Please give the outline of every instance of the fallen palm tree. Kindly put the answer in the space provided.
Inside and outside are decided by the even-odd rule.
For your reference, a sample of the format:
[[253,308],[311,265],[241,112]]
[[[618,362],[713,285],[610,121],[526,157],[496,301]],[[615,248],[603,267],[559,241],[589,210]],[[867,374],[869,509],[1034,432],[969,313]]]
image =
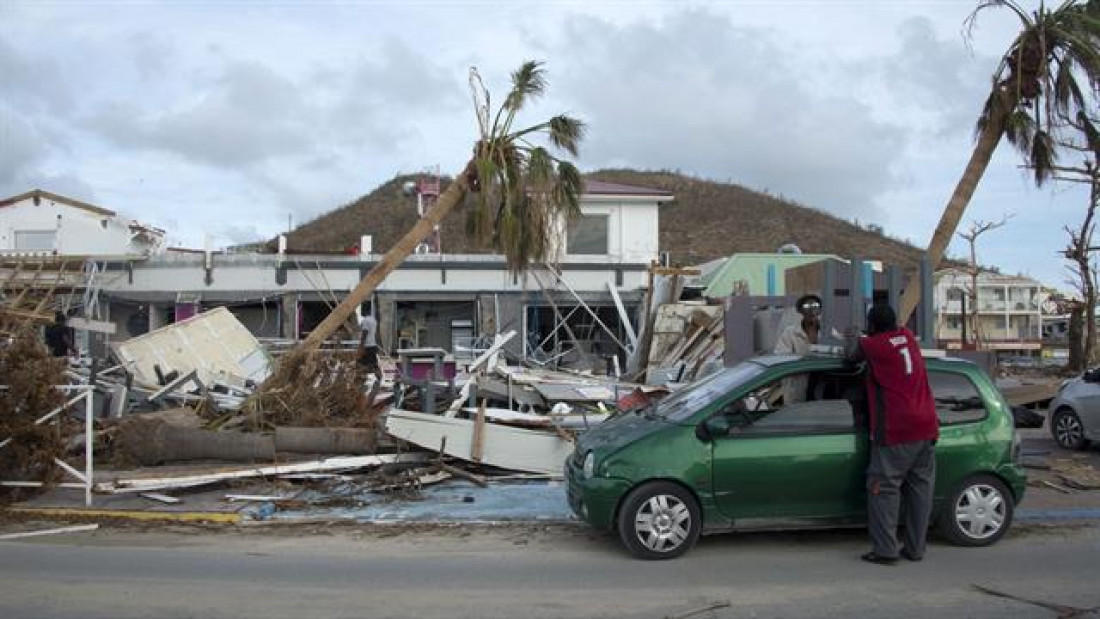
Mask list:
[[358,306],[370,298],[379,285],[426,239],[446,216],[470,196],[475,197],[469,216],[468,226],[477,240],[504,253],[510,270],[521,273],[533,262],[553,260],[560,248],[554,236],[564,229],[564,222],[579,215],[579,198],[582,188],[582,177],[574,164],[554,156],[545,147],[533,145],[529,139],[543,134],[554,147],[575,156],[586,127],[581,121],[563,114],[521,129],[514,128],[518,111],[544,93],[547,82],[540,62],[528,61],[511,74],[512,88],[494,113],[489,95],[475,69],[471,69],[470,80],[479,132],[472,158],[441,196],[331,313],[310,334],[297,349],[281,358],[275,371],[245,404],[257,422],[266,423],[294,416],[296,425],[308,425],[357,413],[352,394],[337,387],[338,382],[358,388],[363,383],[347,379],[350,371],[318,352],[319,346],[349,321]]

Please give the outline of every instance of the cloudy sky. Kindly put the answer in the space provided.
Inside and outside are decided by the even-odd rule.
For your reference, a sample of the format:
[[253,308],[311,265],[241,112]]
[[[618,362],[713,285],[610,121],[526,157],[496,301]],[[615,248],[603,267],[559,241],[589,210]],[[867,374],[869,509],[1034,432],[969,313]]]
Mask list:
[[[878,223],[894,236],[924,245],[971,152],[973,124],[989,87],[989,76],[1018,26],[1008,14],[986,12],[968,46],[961,27],[973,4],[964,0],[773,0],[706,2],[355,1],[328,2],[193,0],[169,2],[81,2],[0,0],[0,196],[38,187],[90,201],[167,229],[174,244],[201,245],[205,233],[220,245],[262,239],[363,195],[394,175],[439,165],[444,172],[460,170],[476,132],[466,77],[470,66],[477,66],[491,92],[505,92],[508,72],[525,59],[545,60],[550,82],[549,94],[529,115],[533,120],[567,110],[591,125],[578,163],[584,171],[611,166],[676,170],[771,192],[846,218]],[[1056,252],[1066,245],[1062,225],[1079,223],[1087,201],[1083,191],[1064,186],[1034,189],[1013,150],[1001,146],[963,221],[1015,214],[1006,227],[982,237],[980,260],[1064,288],[1065,273]],[[950,251],[962,256],[965,243],[956,241]]]

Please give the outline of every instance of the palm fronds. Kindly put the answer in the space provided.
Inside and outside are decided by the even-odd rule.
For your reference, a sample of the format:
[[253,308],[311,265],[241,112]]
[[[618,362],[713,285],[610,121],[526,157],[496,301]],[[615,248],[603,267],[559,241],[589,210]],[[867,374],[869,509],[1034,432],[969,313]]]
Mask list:
[[475,70],[471,70],[471,88],[481,136],[474,152],[474,168],[477,178],[470,186],[474,204],[467,218],[468,230],[475,239],[500,251],[506,256],[510,270],[519,273],[535,262],[554,261],[561,250],[561,238],[568,221],[579,215],[579,198],[583,185],[579,172],[571,163],[555,156],[546,147],[530,142],[535,137],[544,137],[553,148],[575,156],[586,129],[584,122],[567,115],[557,115],[546,121],[517,130],[513,129],[516,118],[526,105],[544,94],[547,84],[543,65],[536,61],[527,61],[511,74],[512,87],[500,106],[490,117],[490,97]]

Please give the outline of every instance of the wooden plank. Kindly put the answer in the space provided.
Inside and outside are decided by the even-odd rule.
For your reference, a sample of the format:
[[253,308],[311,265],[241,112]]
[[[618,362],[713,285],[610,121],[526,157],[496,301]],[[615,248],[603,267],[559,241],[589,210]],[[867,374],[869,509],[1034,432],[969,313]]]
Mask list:
[[484,452],[484,439],[486,420],[486,409],[487,401],[482,399],[476,415],[470,459],[474,462],[480,463]]
[[1010,405],[1015,406],[1022,406],[1033,404],[1052,399],[1056,396],[1058,392],[1059,384],[1051,382],[1002,388],[1000,390]]
[[701,269],[668,267],[650,267],[650,273],[660,276],[697,276],[701,274]]
[[93,531],[99,528],[99,524],[91,524],[87,525],[80,525],[63,527],[44,530],[30,531],[0,535],[0,540],[11,540],[48,535]]
[[183,501],[179,498],[159,493],[151,492],[148,492],[138,495],[144,498],[166,504],[178,504]]
[[414,453],[329,458],[324,460],[226,470],[204,474],[198,474],[167,478],[121,479],[97,484],[95,491],[114,494],[125,493],[137,493],[159,490],[200,486],[229,480],[282,475],[292,473],[316,472],[350,470],[401,462],[422,462],[427,460],[425,454]]

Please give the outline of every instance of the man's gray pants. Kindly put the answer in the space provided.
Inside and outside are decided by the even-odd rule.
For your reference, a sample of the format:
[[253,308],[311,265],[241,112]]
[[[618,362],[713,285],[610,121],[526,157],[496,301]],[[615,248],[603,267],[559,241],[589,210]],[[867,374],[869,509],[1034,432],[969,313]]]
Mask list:
[[896,534],[901,503],[905,506],[905,530],[903,542],[907,554],[912,557],[922,557],[925,551],[927,533],[932,509],[935,473],[934,441],[915,441],[891,446],[872,445],[870,462],[867,471],[868,513],[872,551],[878,556],[892,558],[899,557],[898,539]]

